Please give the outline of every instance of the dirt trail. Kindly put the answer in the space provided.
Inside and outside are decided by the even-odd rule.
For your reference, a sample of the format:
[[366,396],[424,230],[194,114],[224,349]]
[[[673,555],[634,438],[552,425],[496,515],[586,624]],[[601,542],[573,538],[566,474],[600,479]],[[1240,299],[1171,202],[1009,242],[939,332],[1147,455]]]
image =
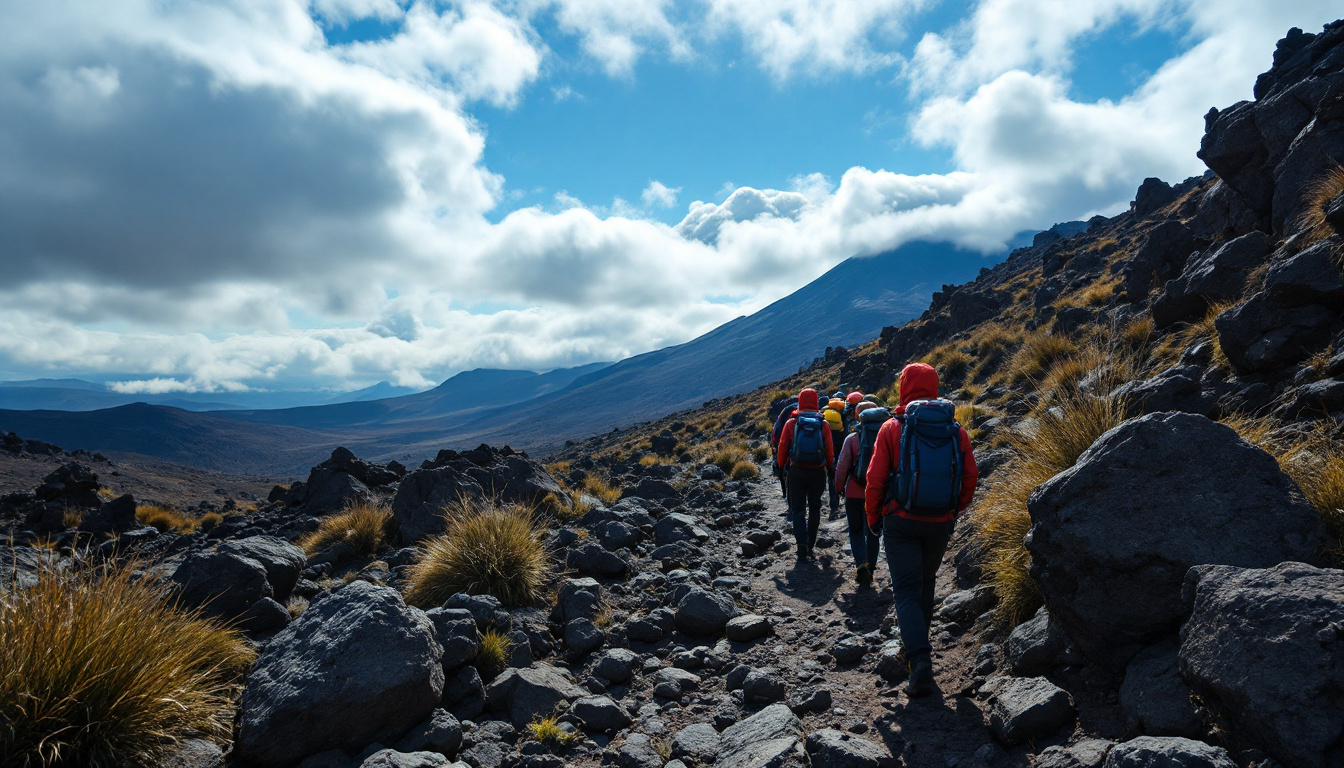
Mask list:
[[[797,563],[790,533],[783,533],[790,550],[769,559],[764,568],[740,567],[736,571],[750,583],[755,612],[778,617],[775,637],[763,642],[776,667],[792,675],[790,690],[809,682],[829,689],[833,699],[831,710],[804,718],[807,732],[829,727],[848,731],[882,743],[905,766],[1030,766],[1025,754],[1010,754],[992,741],[978,703],[969,696],[978,641],[970,635],[956,636],[936,621],[932,632],[937,693],[911,701],[902,684],[891,686],[875,673],[876,648],[895,635],[892,591],[884,552],[872,587],[861,587],[854,582],[854,562],[848,550],[847,526],[842,505],[838,519],[829,519],[823,498],[822,528],[815,562]],[[753,499],[765,507],[756,516],[762,528],[788,531],[788,513],[777,482],[761,482],[754,487]],[[856,663],[836,666],[828,651],[846,635],[869,636],[872,650]],[[954,592],[952,559],[956,552],[950,550],[940,571],[938,599]],[[735,541],[726,541],[725,562],[742,563]]]

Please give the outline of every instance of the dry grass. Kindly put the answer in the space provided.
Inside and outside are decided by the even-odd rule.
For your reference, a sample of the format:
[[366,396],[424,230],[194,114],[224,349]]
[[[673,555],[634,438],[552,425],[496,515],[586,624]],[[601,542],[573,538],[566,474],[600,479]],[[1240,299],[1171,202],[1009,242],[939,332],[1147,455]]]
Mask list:
[[1146,314],[1134,319],[1127,323],[1121,332],[1121,339],[1128,348],[1136,352],[1145,349],[1150,342],[1155,332],[1155,325],[1151,315]]
[[736,466],[747,459],[748,453],[745,447],[737,445],[719,447],[709,455],[709,462],[717,466],[727,474],[731,474]]
[[1298,219],[1298,224],[1307,234],[1306,245],[1314,244],[1331,236],[1335,232],[1325,218],[1326,206],[1336,197],[1344,192],[1344,167],[1333,161],[1328,169],[1305,187],[1303,195],[1305,209]]
[[[1332,537],[1339,539],[1344,536],[1344,444],[1335,434],[1339,426],[1330,421],[1320,421],[1305,435],[1285,432],[1278,421],[1270,417],[1252,417],[1234,415],[1223,419],[1223,423],[1235,430],[1242,438],[1264,450],[1275,458],[1281,468],[1298,486],[1321,517]],[[1344,560],[1339,551],[1331,554],[1337,562]]]
[[73,529],[78,527],[83,521],[83,512],[74,508],[68,508],[62,512],[62,526],[67,529]]
[[1221,346],[1220,340],[1215,324],[1217,317],[1238,303],[1234,301],[1211,305],[1200,320],[1187,324],[1179,330],[1166,336],[1162,343],[1153,353],[1154,359],[1162,363],[1171,364],[1175,363],[1187,349],[1203,341],[1208,341],[1212,348],[1212,360],[1215,365],[1224,370],[1231,370],[1231,365]]
[[535,716],[532,722],[527,725],[528,731],[534,740],[560,747],[564,747],[583,738],[583,734],[577,731],[568,731],[560,727],[558,715],[554,713],[546,717]]
[[338,543],[344,543],[361,556],[373,556],[385,542],[393,513],[384,506],[367,503],[360,503],[334,515],[324,518],[317,529],[301,538],[297,544],[311,556]]
[[473,663],[484,680],[488,681],[493,679],[507,667],[512,648],[512,644],[507,635],[492,628],[488,628],[481,633],[481,647]]
[[1055,363],[1077,353],[1077,343],[1067,336],[1049,331],[1036,331],[1022,339],[1019,348],[1008,363],[1010,380],[1017,384],[1039,381],[1048,373]]
[[464,499],[447,507],[444,513],[447,523],[445,534],[424,541],[419,559],[409,572],[405,595],[408,603],[425,609],[442,605],[451,595],[459,593],[492,595],[508,606],[534,605],[542,595],[551,577],[550,559],[543,540],[544,531],[532,510],[516,505],[494,506]]
[[674,463],[672,458],[653,453],[647,453],[639,460],[638,464],[643,467],[651,467],[657,465]]
[[1057,299],[1053,305],[1058,309],[1078,307],[1093,308],[1105,306],[1112,300],[1121,282],[1120,276],[1116,274],[1098,279],[1087,285],[1077,291]]
[[180,740],[199,737],[224,743],[230,738],[234,701],[244,672],[256,656],[238,633],[172,607],[165,587],[135,575],[131,566],[97,569],[86,566],[63,572],[43,571],[32,589],[6,585],[0,593],[0,725],[0,764],[17,767],[156,765]]
[[136,519],[143,524],[154,527],[161,532],[175,531],[182,534],[189,534],[199,531],[209,531],[223,521],[224,517],[220,513],[212,512],[196,517],[182,513],[172,508],[159,505],[137,505]]
[[771,452],[768,444],[762,444],[752,450],[752,456],[755,461],[761,464],[771,457]]
[[756,464],[751,461],[743,459],[735,463],[727,474],[731,480],[754,480],[760,477],[760,472]]
[[594,473],[589,473],[584,479],[582,486],[583,491],[594,497],[598,498],[605,505],[612,505],[621,498],[622,492],[620,488],[611,486],[606,478]]

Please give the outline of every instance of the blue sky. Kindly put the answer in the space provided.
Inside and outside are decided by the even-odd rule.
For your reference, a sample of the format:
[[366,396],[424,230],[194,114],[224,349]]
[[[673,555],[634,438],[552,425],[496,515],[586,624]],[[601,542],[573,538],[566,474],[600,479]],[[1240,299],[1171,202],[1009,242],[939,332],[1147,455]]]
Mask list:
[[946,241],[993,254],[1017,231],[1124,209],[1145,176],[1177,180],[1205,170],[1195,156],[1206,110],[1245,98],[1289,26],[1315,31],[1339,14],[1332,0],[689,0],[226,0],[164,4],[141,0],[56,0],[0,4],[0,379],[73,376],[109,380],[126,392],[353,389],[382,380],[422,387],[477,366],[543,369],[619,358],[687,340],[789,293],[844,259],[890,250],[912,240]]

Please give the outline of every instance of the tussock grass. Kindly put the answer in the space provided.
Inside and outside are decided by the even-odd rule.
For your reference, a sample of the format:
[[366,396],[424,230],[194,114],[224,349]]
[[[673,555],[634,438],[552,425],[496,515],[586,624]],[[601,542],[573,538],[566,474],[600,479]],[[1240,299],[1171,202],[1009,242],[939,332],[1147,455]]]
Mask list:
[[166,588],[145,578],[137,578],[131,566],[99,568],[81,566],[66,572],[41,571],[35,586],[23,590],[14,585],[0,585],[0,711],[0,764],[21,767],[156,765],[181,739],[204,738],[223,743],[230,738],[234,702],[243,674],[255,656],[239,634],[172,606]]
[[324,518],[316,530],[300,538],[298,544],[308,555],[314,555],[338,543],[344,543],[361,556],[373,556],[385,542],[393,513],[384,506],[367,503],[359,503],[343,511]]
[[512,648],[512,644],[507,635],[490,627],[481,633],[481,648],[473,663],[484,680],[489,681],[498,675],[507,667]]
[[1009,362],[1009,376],[1014,383],[1019,384],[1041,380],[1057,362],[1077,353],[1077,344],[1067,336],[1049,331],[1037,331],[1022,338],[1018,349]]
[[934,367],[938,372],[941,379],[949,382],[960,381],[970,369],[975,360],[970,354],[959,348],[945,346],[937,348],[924,357],[923,361]]
[[1074,292],[1056,300],[1054,306],[1058,309],[1078,307],[1093,308],[1104,306],[1110,302],[1121,282],[1120,275],[1114,274],[1094,281]]
[[1147,348],[1155,332],[1155,325],[1151,315],[1146,314],[1130,321],[1121,331],[1120,338],[1129,349],[1136,352]]
[[[1281,468],[1298,486],[1321,517],[1331,535],[1337,539],[1344,538],[1344,443],[1334,435],[1339,426],[1328,421],[1317,422],[1307,433],[1292,433],[1284,430],[1278,421],[1270,417],[1251,417],[1235,414],[1221,420],[1248,442],[1261,448],[1275,458]],[[1332,556],[1338,563],[1344,563],[1344,552],[1335,551]]]
[[1333,161],[1328,169],[1305,187],[1303,194],[1304,209],[1298,220],[1298,224],[1307,234],[1307,244],[1313,244],[1331,236],[1335,232],[1325,219],[1326,207],[1335,197],[1344,192],[1344,167]]
[[1179,330],[1168,335],[1154,352],[1154,359],[1173,365],[1187,349],[1202,341],[1208,341],[1212,348],[1212,361],[1218,367],[1224,370],[1231,370],[1231,365],[1221,345],[1215,322],[1219,315],[1238,304],[1233,301],[1211,305],[1202,318],[1186,325]]
[[759,463],[763,463],[770,458],[771,452],[768,444],[761,444],[752,450],[752,456],[755,461]]
[[67,529],[73,529],[78,527],[83,521],[83,512],[74,508],[68,508],[62,512],[62,526]]
[[562,747],[582,739],[582,734],[577,731],[568,731],[560,727],[558,714],[554,714],[544,717],[537,715],[527,727],[529,734],[536,741]]
[[1041,604],[1039,588],[1029,573],[1031,560],[1023,540],[1031,525],[1026,501],[1039,485],[1075,464],[1096,439],[1125,420],[1128,406],[1125,398],[1114,395],[1115,388],[1137,375],[1139,364],[1116,343],[1104,338],[1056,362],[1057,366],[1073,367],[1078,359],[1089,363],[1088,388],[1060,383],[1067,378],[1064,373],[1044,378],[1054,386],[1032,429],[1008,433],[1006,440],[1012,457],[977,504],[971,518],[977,544],[984,557],[982,568],[998,600],[995,622],[1000,631],[1010,629],[1030,617]]
[[620,488],[611,486],[606,478],[594,473],[589,473],[584,479],[582,486],[583,491],[600,500],[606,505],[612,505],[621,498],[622,492]]
[[662,464],[668,464],[673,463],[673,458],[663,456],[653,453],[646,453],[638,462],[641,467],[649,467]]
[[731,474],[736,466],[747,458],[747,450],[740,446],[732,446],[725,446],[713,451],[709,458],[709,462],[717,466],[727,474]]
[[137,505],[136,519],[143,524],[154,527],[161,532],[175,531],[182,534],[189,534],[199,531],[209,531],[223,521],[223,515],[214,511],[195,517],[178,511],[170,507],[158,505]]
[[418,561],[410,569],[405,595],[408,603],[425,609],[442,605],[452,594],[460,593],[492,595],[509,607],[535,604],[543,594],[551,575],[549,556],[543,541],[543,529],[532,510],[516,505],[497,507],[463,498],[445,509],[447,532],[424,541]]
[[743,459],[738,461],[733,465],[728,473],[729,478],[733,480],[754,480],[760,477],[760,472],[756,464],[751,461]]

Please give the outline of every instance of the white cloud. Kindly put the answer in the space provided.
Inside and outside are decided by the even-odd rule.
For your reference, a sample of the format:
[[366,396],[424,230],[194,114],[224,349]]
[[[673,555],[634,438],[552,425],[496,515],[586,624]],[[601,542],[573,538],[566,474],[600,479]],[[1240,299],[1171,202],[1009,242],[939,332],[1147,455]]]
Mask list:
[[585,53],[597,61],[610,76],[631,77],[636,61],[648,48],[665,49],[675,58],[685,58],[692,51],[682,29],[668,17],[673,3],[669,0],[521,0],[520,5],[529,16],[547,9],[554,13],[558,26],[564,31],[578,36]]
[[649,208],[670,208],[676,204],[678,195],[681,191],[681,187],[671,188],[657,180],[651,180],[641,194],[641,198],[645,206]]

